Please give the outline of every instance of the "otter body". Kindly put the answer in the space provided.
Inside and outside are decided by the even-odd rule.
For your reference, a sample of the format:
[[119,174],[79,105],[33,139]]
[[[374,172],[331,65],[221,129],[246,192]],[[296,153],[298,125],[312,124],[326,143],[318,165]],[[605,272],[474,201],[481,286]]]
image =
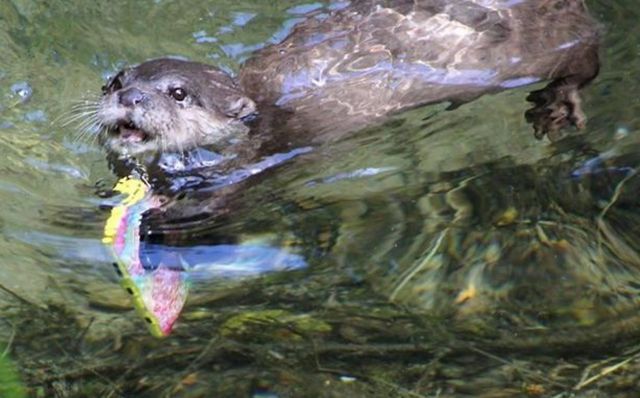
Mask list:
[[[274,104],[297,115],[290,123],[292,130],[311,129],[319,133],[351,130],[380,120],[389,114],[429,103],[449,101],[455,106],[473,99],[483,94],[543,81],[559,79],[548,92],[548,103],[540,102],[541,107],[569,102],[578,106],[575,90],[593,78],[598,72],[597,37],[595,26],[581,0],[474,0],[355,1],[330,17],[320,13],[300,24],[286,40],[259,52],[244,64],[238,80],[248,96],[263,106]],[[579,110],[567,109],[567,118],[555,122],[532,112],[530,118],[539,134],[553,132],[569,124],[583,125],[584,117]],[[539,112],[559,110],[548,108]]]
[[430,103],[450,101],[453,107],[485,94],[542,81],[552,81],[546,88],[533,93],[529,98],[536,106],[526,113],[539,138],[548,133],[553,139],[559,129],[572,125],[583,127],[585,120],[577,90],[596,76],[598,69],[598,32],[581,0],[353,0],[334,4],[327,9],[309,14],[284,41],[257,51],[243,66],[236,81],[210,65],[173,59],[156,59],[122,71],[107,85],[97,113],[99,124],[103,127],[102,140],[111,152],[133,155],[148,151],[181,151],[192,147],[211,144],[220,150],[242,147],[238,151],[256,151],[260,148],[278,148],[274,143],[310,144],[327,141],[381,121],[390,114]]

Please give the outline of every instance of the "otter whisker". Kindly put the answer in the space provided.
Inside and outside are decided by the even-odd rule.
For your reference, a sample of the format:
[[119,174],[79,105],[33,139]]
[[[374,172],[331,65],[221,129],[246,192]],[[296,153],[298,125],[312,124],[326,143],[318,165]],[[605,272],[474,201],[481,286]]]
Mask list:
[[76,116],[81,117],[92,114],[97,112],[97,108],[93,109],[88,109],[78,110],[72,109],[62,113],[52,120],[51,125],[58,125],[61,121],[76,117]]
[[71,115],[75,115],[79,113],[91,112],[96,113],[98,109],[98,106],[90,106],[92,107],[86,106],[88,107],[83,107],[71,108],[60,114],[54,121],[60,120],[65,118]]
[[96,145],[99,141],[100,137],[105,134],[108,134],[108,128],[100,123],[98,122],[95,127],[96,130],[101,129],[96,133],[98,134],[92,134],[92,138],[90,143],[87,144],[91,145]]
[[78,141],[84,138],[84,136],[91,134],[94,131],[100,126],[100,122],[96,114],[91,115],[79,124],[77,129],[76,140]]
[[88,117],[93,118],[97,118],[96,112],[90,111],[85,111],[87,112],[82,112],[71,115],[70,115],[64,120],[58,119],[51,123],[59,123],[61,127],[66,127],[78,121],[79,120],[85,119]]
[[90,121],[88,121],[88,122],[79,127],[77,131],[79,132],[78,136],[84,136],[89,135],[94,133],[99,125],[98,121],[94,120]]
[[57,121],[66,117],[71,114],[75,114],[79,111],[90,110],[98,111],[100,102],[96,99],[80,99],[80,100],[72,102],[68,108],[59,114],[59,116],[54,119],[51,123],[57,123]]
[[82,128],[84,129],[78,131],[74,136],[74,142],[78,142],[85,141],[86,137],[91,136],[92,136],[94,140],[97,135],[92,132],[100,125],[96,122],[87,125],[86,128]]
[[74,129],[73,135],[76,140],[80,140],[85,136],[94,134],[97,129],[99,125],[99,121],[92,119],[88,119],[84,121]]
[[73,111],[89,109],[98,109],[99,107],[99,103],[95,102],[97,103],[92,103],[78,104],[71,107],[70,110]]
[[69,116],[88,111],[97,112],[99,108],[99,103],[93,102],[89,104],[77,104],[73,105],[60,114],[54,121],[55,122],[61,119],[63,119]]

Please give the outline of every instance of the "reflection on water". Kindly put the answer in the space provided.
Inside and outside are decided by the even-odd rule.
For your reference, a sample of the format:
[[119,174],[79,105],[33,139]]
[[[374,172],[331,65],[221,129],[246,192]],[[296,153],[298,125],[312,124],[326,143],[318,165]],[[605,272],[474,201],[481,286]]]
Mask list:
[[153,269],[160,264],[177,269],[183,269],[192,277],[205,280],[212,278],[235,278],[259,275],[270,272],[294,270],[304,268],[306,264],[304,258],[280,248],[257,244],[197,246],[182,247],[170,249],[163,245],[143,244],[142,248],[142,259],[145,269]]
[[[96,96],[104,78],[124,64],[168,54],[210,61],[232,72],[254,49],[285,36],[302,12],[324,6],[321,2],[197,1],[149,1],[90,4],[66,1],[38,2],[0,1],[0,250],[4,255],[0,271],[0,337],[34,396],[211,396],[347,396],[568,396],[575,386],[580,393],[613,395],[637,385],[636,337],[640,334],[639,293],[638,129],[640,104],[635,98],[640,86],[638,7],[632,1],[590,1],[591,13],[605,25],[601,75],[585,92],[584,104],[590,119],[586,132],[555,144],[536,141],[523,119],[526,93],[537,86],[520,88],[480,99],[449,113],[441,105],[415,110],[339,143],[265,159],[257,176],[248,169],[207,180],[208,191],[191,175],[176,176],[174,188],[190,191],[164,214],[151,214],[143,222],[142,261],[147,270],[160,263],[181,265],[192,278],[190,296],[172,335],[163,341],[150,337],[122,287],[100,240],[114,198],[99,198],[95,191],[109,190],[116,182],[99,147],[62,125],[74,103]],[[199,211],[203,196],[238,186],[221,212]],[[215,164],[215,156],[202,152],[197,159]]]

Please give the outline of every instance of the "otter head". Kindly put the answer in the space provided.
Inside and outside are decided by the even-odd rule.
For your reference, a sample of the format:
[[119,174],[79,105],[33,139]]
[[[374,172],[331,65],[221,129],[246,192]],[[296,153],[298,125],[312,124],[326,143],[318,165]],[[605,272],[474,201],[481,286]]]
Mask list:
[[162,152],[183,151],[200,145],[223,145],[249,131],[244,122],[256,113],[255,103],[243,94],[231,77],[214,67],[200,63],[164,58],[145,62],[137,66],[119,71],[103,89],[103,95],[98,105],[97,118],[101,128],[100,140],[107,149],[120,155],[134,155],[149,151]]

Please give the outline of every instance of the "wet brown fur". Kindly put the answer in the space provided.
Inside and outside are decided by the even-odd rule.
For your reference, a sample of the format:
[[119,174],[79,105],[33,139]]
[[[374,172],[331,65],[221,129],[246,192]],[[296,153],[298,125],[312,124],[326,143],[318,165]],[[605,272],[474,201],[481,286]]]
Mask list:
[[[219,147],[264,153],[292,145],[307,145],[339,138],[350,132],[384,120],[388,115],[426,104],[449,101],[452,108],[485,94],[539,81],[552,81],[547,87],[532,93],[528,98],[535,105],[525,116],[533,124],[537,137],[557,138],[559,129],[573,125],[581,129],[587,120],[580,106],[579,89],[595,77],[598,71],[598,30],[582,0],[483,0],[352,0],[344,9],[313,12],[282,42],[257,51],[243,66],[236,82],[209,65],[169,59],[151,60],[125,72],[118,86],[107,90],[101,109],[111,113],[117,107],[125,119],[134,107],[146,106],[150,112],[168,112],[173,105],[170,101],[154,99],[167,94],[153,85],[163,78],[189,81],[194,99],[189,106],[204,108],[220,126],[235,126],[193,137],[191,122],[179,116],[188,126],[183,129],[152,131],[157,135],[182,134],[188,136],[157,150],[179,150],[202,144],[215,144]],[[130,86],[145,90],[147,102],[128,107],[118,104],[118,96]],[[229,138],[239,138],[243,145],[229,145]],[[258,118],[251,123],[246,120],[256,109]],[[106,126],[115,126],[119,121],[114,117]],[[250,134],[238,127],[245,124],[250,127]],[[117,138],[112,129],[110,139]]]

